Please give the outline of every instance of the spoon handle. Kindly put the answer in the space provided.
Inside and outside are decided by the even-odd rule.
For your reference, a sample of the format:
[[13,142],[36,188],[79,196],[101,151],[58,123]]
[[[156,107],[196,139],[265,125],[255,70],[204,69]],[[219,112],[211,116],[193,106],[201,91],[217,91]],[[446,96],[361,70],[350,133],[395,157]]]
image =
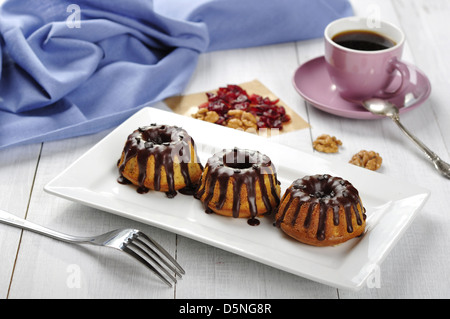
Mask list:
[[411,139],[425,154],[428,158],[428,159],[432,161],[436,169],[443,175],[448,178],[450,178],[450,164],[447,163],[440,159],[440,157],[432,151],[424,144],[413,135],[406,129],[400,121],[399,116],[394,116],[391,116],[391,118],[397,125],[401,129],[403,133]]

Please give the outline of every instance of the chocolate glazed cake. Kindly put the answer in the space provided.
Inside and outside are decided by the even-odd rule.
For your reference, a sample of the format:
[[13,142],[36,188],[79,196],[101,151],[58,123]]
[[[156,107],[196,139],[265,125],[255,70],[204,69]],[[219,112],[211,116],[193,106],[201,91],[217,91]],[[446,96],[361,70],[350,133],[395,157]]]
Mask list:
[[303,243],[318,246],[325,246],[338,244],[360,235],[364,232],[366,215],[357,189],[350,182],[338,177],[333,177],[326,174],[320,175],[306,176],[293,182],[286,191],[276,214],[276,226],[281,228],[285,233]]
[[150,190],[166,192],[166,195],[170,198],[175,196],[178,191],[189,194],[193,194],[202,173],[203,167],[198,158],[194,141],[185,130],[179,127],[175,126],[151,124],[150,126],[141,127],[130,134],[127,139],[120,159],[117,164],[120,175],[118,181],[123,184],[130,183],[138,186],[137,191],[144,194]]
[[279,205],[280,189],[275,167],[268,156],[255,151],[236,148],[228,150],[224,150],[215,154],[208,160],[202,177],[201,182],[195,197],[202,201],[204,208],[207,213],[213,213],[236,218],[248,218],[251,225],[256,225],[260,223],[255,217],[270,213]]

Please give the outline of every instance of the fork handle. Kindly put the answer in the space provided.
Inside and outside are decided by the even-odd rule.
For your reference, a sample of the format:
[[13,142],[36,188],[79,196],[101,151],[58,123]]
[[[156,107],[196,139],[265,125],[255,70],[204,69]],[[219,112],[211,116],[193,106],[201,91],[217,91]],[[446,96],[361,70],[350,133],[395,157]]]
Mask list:
[[75,237],[59,232],[55,231],[39,225],[31,222],[0,209],[0,222],[8,225],[27,230],[58,240],[71,243],[80,243],[87,242],[87,239]]

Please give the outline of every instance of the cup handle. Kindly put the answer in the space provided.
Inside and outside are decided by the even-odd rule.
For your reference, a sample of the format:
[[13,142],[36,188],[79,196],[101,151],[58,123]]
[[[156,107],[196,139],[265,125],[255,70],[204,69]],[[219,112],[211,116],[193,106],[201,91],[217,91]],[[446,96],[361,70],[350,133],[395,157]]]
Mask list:
[[[407,88],[409,84],[410,74],[408,66],[404,63],[396,58],[393,58],[389,64],[387,72],[391,74],[393,77],[395,70],[399,71],[401,79],[401,82],[398,88],[393,91],[388,91],[387,89],[383,89],[377,97],[387,99],[385,98],[390,98],[401,93],[402,92]],[[388,88],[389,86],[392,83],[389,83]]]

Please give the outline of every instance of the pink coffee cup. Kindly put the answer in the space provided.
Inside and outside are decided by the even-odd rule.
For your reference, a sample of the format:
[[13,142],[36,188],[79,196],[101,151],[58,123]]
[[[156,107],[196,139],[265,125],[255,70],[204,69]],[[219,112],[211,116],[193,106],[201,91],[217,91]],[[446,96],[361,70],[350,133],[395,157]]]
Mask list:
[[[407,66],[400,60],[405,40],[405,35],[399,28],[385,21],[373,21],[366,18],[358,17],[349,17],[336,20],[330,23],[326,28],[324,33],[325,41],[325,58],[329,75],[340,95],[345,99],[353,101],[361,101],[372,97],[389,98],[403,91],[409,82],[409,71]],[[333,41],[334,36],[350,31],[364,31],[373,32],[393,41],[392,46],[384,49],[368,51],[346,47]],[[393,79],[400,76],[400,81],[396,81],[396,87],[392,88]]]

